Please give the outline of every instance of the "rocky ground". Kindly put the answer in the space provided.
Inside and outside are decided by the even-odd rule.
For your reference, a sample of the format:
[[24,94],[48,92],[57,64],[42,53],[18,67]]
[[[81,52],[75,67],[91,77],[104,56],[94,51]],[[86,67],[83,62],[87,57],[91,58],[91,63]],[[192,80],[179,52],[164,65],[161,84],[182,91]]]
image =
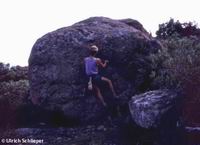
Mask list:
[[114,145],[118,144],[117,138],[110,138],[110,134],[116,130],[116,128],[108,126],[102,125],[97,126],[93,125],[89,125],[85,127],[67,128],[59,127],[61,128],[20,128],[15,130],[11,130],[6,132],[4,132],[5,138],[16,138],[23,139],[21,138],[30,139],[42,139],[44,145],[65,145],[63,144],[70,145]]
[[[26,128],[10,129],[5,131],[1,133],[1,140],[2,138],[13,139],[18,139],[22,140],[23,138],[26,139],[42,139],[43,141],[42,145],[123,145],[128,144],[126,145],[133,144],[137,144],[139,141],[137,137],[131,139],[131,137],[129,138],[130,132],[132,136],[133,135],[130,131],[126,132],[132,126],[128,126],[124,124],[122,126],[121,121],[122,117],[120,118],[121,117],[114,119],[111,120],[113,121],[107,120],[99,124],[88,125],[84,126],[68,127],[70,128],[62,127],[55,127],[57,128],[47,127],[44,123],[40,123],[40,125],[35,128]],[[134,134],[140,133],[136,129]],[[35,145],[33,142],[32,144],[28,144],[31,145]]]

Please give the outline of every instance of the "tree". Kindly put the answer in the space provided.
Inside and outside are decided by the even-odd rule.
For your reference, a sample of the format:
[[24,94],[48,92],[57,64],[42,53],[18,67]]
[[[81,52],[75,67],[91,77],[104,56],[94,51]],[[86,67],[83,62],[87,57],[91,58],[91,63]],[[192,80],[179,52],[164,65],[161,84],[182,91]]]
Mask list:
[[171,18],[168,22],[160,24],[159,27],[158,31],[156,31],[156,33],[157,37],[161,39],[165,39],[174,35],[175,35],[181,38],[184,37],[195,36],[200,37],[200,30],[195,22],[191,23],[193,22],[188,22],[182,23],[177,20],[178,21],[173,21],[175,20]]

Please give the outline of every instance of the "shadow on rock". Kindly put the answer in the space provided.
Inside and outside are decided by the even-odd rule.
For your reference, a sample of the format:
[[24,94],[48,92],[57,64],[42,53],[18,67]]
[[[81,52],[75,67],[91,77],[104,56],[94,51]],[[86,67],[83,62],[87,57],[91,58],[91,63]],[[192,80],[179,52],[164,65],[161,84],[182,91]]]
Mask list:
[[17,112],[17,119],[18,123],[17,126],[20,127],[57,127],[61,126],[66,127],[72,127],[78,124],[79,124],[78,120],[74,118],[67,118],[62,111],[58,109],[48,110],[43,108],[39,106],[31,105],[24,105],[24,106],[18,109]]

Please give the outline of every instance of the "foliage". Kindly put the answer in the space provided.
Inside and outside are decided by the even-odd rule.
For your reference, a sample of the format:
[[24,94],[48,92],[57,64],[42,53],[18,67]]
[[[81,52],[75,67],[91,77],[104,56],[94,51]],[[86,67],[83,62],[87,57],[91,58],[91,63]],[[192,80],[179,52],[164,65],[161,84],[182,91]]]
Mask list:
[[0,97],[2,98],[6,98],[8,101],[10,107],[12,108],[16,108],[25,103],[28,96],[29,86],[28,80],[23,80],[15,81],[11,80],[13,81],[5,82],[0,83],[0,89],[1,87],[0,91],[1,91]]
[[174,36],[176,37],[169,37],[168,39],[162,40],[162,42],[164,46],[160,51],[158,54],[152,56],[152,60],[154,61],[153,65],[156,65],[153,67],[158,69],[157,70],[154,76],[153,86],[155,87],[168,88],[173,88],[180,89],[186,93],[190,93],[190,96],[192,91],[198,94],[198,92],[200,93],[198,88],[200,85],[200,42],[198,38],[196,37],[185,37],[181,38]]
[[194,22],[192,22],[182,23],[178,21],[173,21],[175,20],[171,18],[168,22],[160,24],[159,27],[158,31],[156,33],[157,37],[162,39],[166,39],[174,35],[175,35],[181,38],[185,37],[194,36],[200,37],[200,29],[198,28],[196,23]]
[[0,82],[7,81],[11,80],[16,81],[23,79],[28,79],[28,67],[14,66],[10,67],[10,65],[8,64],[0,63]]
[[28,71],[28,67],[15,66],[11,67],[10,66],[9,64],[0,63],[0,99],[7,100],[9,104],[8,105],[12,108],[14,108],[18,106],[23,104],[26,97],[28,97],[29,87],[28,77],[27,75]]
[[0,129],[6,128],[8,127],[15,126],[17,119],[16,121],[17,115],[17,111],[18,113],[19,108],[26,104],[27,104],[29,94],[29,90],[28,73],[28,67],[15,66],[11,67],[10,66],[9,64],[0,63],[0,113],[3,117],[0,118]]
[[152,64],[151,63],[153,70],[150,75],[151,79],[152,77],[152,81],[151,88],[154,89],[160,89],[171,88],[175,87],[177,83],[175,79],[170,76],[170,73],[168,68],[166,64],[167,60],[171,57],[170,56],[168,52],[168,48],[164,47],[162,49],[161,48],[157,54],[152,54],[150,57]]

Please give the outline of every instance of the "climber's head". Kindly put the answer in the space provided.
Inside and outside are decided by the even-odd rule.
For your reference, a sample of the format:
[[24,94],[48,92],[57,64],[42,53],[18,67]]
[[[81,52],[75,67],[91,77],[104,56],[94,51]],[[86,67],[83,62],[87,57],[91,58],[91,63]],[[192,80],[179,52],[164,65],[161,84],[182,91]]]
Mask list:
[[99,49],[98,48],[96,45],[92,45],[90,48],[90,54],[91,56],[95,56],[97,53]]

